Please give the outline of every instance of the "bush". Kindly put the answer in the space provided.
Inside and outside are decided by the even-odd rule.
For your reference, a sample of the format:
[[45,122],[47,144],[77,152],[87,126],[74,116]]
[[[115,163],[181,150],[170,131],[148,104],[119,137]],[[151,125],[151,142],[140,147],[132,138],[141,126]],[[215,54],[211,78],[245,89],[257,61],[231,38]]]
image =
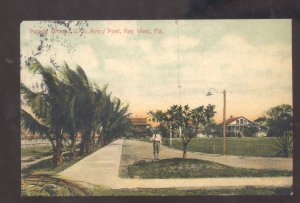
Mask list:
[[274,137],[273,144],[272,148],[277,152],[277,156],[284,157],[289,157],[293,152],[293,139],[292,135],[286,135],[282,136],[279,136],[275,138]]

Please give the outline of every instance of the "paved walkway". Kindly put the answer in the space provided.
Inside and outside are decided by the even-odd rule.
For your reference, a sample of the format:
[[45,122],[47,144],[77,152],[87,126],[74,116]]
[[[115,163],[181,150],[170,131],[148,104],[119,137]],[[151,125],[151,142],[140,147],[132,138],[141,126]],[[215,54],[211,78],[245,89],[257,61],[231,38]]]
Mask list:
[[[151,143],[142,142],[131,140],[124,140],[119,139],[95,152],[57,175],[58,177],[66,179],[80,181],[94,184],[107,186],[113,189],[130,188],[202,188],[211,188],[234,187],[254,186],[271,187],[275,187],[292,186],[292,177],[273,177],[251,178],[201,178],[179,179],[137,179],[119,178],[119,169],[122,170],[134,161],[143,159],[145,160],[152,159],[151,150],[152,152],[152,147]],[[244,162],[248,162],[247,157],[241,158],[230,156],[226,157],[213,155],[210,156],[205,154],[188,152],[190,158],[202,158],[206,160],[210,157],[219,163],[223,161],[229,161],[233,166],[237,160]],[[182,153],[181,151],[162,146],[160,155],[160,159],[172,157],[181,157]],[[271,168],[275,167],[275,162],[271,161],[264,165],[265,168]],[[123,151],[131,152],[133,153],[126,153],[122,155],[122,145],[124,146]],[[276,168],[280,168],[281,163],[277,161],[278,165]],[[286,159],[281,159],[279,160],[283,161]],[[232,157],[231,162],[229,157]]]

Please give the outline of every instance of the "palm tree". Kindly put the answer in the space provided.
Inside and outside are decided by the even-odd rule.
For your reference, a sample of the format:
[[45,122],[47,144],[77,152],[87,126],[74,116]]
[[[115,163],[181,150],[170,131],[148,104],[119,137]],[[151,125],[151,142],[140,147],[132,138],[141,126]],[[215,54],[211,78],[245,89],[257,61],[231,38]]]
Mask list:
[[[25,106],[29,107],[32,112],[33,116],[29,113],[26,110],[22,109],[21,114],[21,119],[24,128],[32,132],[36,130],[40,131],[36,131],[47,136],[51,142],[53,147],[53,162],[55,166],[57,166],[63,163],[63,158],[62,153],[64,136],[63,135],[67,125],[68,119],[70,116],[70,105],[72,98],[69,93],[64,84],[59,78],[56,73],[54,69],[50,68],[46,68],[41,65],[37,60],[34,60],[29,68],[34,74],[38,73],[42,76],[42,80],[46,90],[38,92],[33,92],[23,84],[21,84],[21,94],[24,100]],[[34,126],[40,126],[35,129]]]
[[102,91],[95,85],[96,87],[94,91],[93,92],[92,103],[93,107],[92,132],[92,148],[94,148],[96,143],[96,134],[100,135],[100,130],[102,125],[101,114],[103,110],[104,102],[104,96]]
[[52,145],[53,150],[55,149],[54,136],[51,134],[50,127],[40,121],[32,116],[32,115],[26,112],[25,110],[21,109],[20,115],[21,119],[21,126],[23,129],[27,129],[31,134],[38,134],[43,136],[43,135],[48,138]]
[[94,146],[95,142],[95,135],[100,133],[99,141],[101,139],[107,142],[118,136],[122,135],[130,126],[128,109],[128,105],[123,104],[119,98],[111,99],[111,93],[107,94],[107,86],[100,90],[96,85],[92,86],[89,81],[85,73],[81,67],[77,65],[76,70],[71,70],[66,63],[62,66],[53,68],[49,67],[43,67],[37,60],[33,60],[28,69],[34,74],[40,74],[42,77],[42,84],[45,88],[39,92],[32,91],[22,83],[21,86],[21,93],[23,102],[25,106],[21,111],[21,121],[22,127],[32,133],[38,133],[47,137],[51,142],[53,149],[53,162],[56,167],[63,163],[62,148],[63,150],[63,141],[71,140],[70,149],[73,159],[77,158],[76,157],[75,143],[77,134],[81,134],[80,155],[89,153]]
[[72,104],[72,113],[73,117],[70,119],[70,127],[71,151],[74,157],[75,150],[75,146],[76,134],[81,134],[80,154],[89,153],[91,150],[92,138],[93,128],[96,124],[95,123],[95,110],[97,106],[93,89],[83,69],[79,66],[76,67],[76,71],[70,69],[66,63],[61,69],[61,73],[66,85],[68,90],[73,97]]
[[98,142],[99,144],[101,141],[101,145],[105,145],[113,139],[120,136],[130,129],[130,123],[129,118],[130,114],[128,112],[128,105],[124,105],[119,98],[116,98],[112,99],[111,97],[111,93],[107,94],[107,84],[102,90],[102,99],[100,100],[102,108],[99,115],[100,123],[101,125],[98,127],[101,128],[101,137],[99,137]]
[[113,110],[111,118],[110,126],[109,131],[110,129],[111,138],[117,137],[122,135],[122,133],[125,133],[130,127],[130,120],[129,122],[130,113],[128,113],[128,111],[129,105],[124,105],[119,98],[115,98],[113,102]]

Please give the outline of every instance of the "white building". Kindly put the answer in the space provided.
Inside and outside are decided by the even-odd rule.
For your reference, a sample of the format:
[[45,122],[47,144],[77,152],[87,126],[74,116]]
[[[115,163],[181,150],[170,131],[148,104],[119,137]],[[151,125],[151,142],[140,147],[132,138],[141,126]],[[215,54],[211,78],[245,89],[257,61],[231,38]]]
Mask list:
[[[236,117],[231,116],[230,118],[226,120],[226,134],[227,136],[236,137],[241,137],[245,136],[245,134],[246,128],[251,127],[258,128],[258,132],[255,133],[254,136],[266,136],[259,131],[259,127],[257,124],[242,116]],[[223,121],[222,123],[219,125],[223,125]]]

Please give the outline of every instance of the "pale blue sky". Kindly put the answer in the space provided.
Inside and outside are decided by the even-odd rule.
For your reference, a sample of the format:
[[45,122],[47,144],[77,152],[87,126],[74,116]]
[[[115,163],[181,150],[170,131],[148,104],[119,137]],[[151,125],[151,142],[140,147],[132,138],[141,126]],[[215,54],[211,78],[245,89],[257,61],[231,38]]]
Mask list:
[[[291,46],[291,20],[179,20],[177,26],[174,20],[140,21],[90,21],[85,38],[75,34],[48,34],[66,41],[73,51],[69,54],[66,49],[58,44],[50,51],[39,56],[38,59],[45,65],[49,64],[49,58],[55,54],[58,63],[65,61],[72,66],[79,65],[85,70],[89,78],[100,86],[107,83],[112,94],[130,104],[130,111],[135,115],[141,116],[151,109],[164,109],[175,103],[188,104],[194,106],[211,103],[216,105],[217,114],[215,119],[220,120],[222,113],[222,94],[216,94],[210,97],[205,97],[205,92],[210,88],[214,88],[220,91],[227,89],[227,115],[242,116],[254,119],[270,107],[284,103],[292,104],[292,69]],[[30,29],[37,30],[47,27],[47,22],[22,22],[21,27],[21,55],[30,54],[39,42],[39,35],[30,34]],[[38,79],[29,75],[26,71],[22,70],[21,80],[26,83],[31,83]],[[91,29],[104,29],[107,33],[103,35],[89,33]],[[137,28],[150,29],[151,34],[137,34]],[[107,34],[108,29],[120,29],[120,34]],[[178,69],[181,86],[181,99],[179,99],[178,82]],[[135,30],[132,35],[123,33],[125,28]],[[156,28],[160,29],[164,33],[158,34],[153,33]],[[21,66],[25,63],[22,57]]]

